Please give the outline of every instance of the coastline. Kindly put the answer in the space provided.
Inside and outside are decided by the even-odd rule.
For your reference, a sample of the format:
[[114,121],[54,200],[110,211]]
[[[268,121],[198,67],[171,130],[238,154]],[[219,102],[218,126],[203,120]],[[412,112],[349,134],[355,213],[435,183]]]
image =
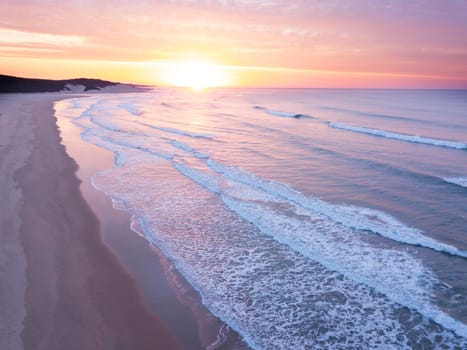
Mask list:
[[[213,315],[203,304],[199,295],[158,248],[149,244],[142,234],[131,229],[132,217],[128,212],[113,208],[111,199],[104,193],[94,188],[92,184],[92,176],[98,172],[114,167],[114,153],[82,140],[80,134],[82,129],[73,123],[71,119],[65,116],[61,116],[61,109],[60,100],[53,104],[62,142],[65,146],[67,153],[78,163],[79,167],[76,174],[80,181],[80,190],[101,224],[102,238],[104,242],[118,258],[135,281],[146,303],[176,335],[186,349],[231,349],[240,339],[238,334],[228,329],[223,322]],[[65,96],[69,98],[75,96]]]
[[2,225],[0,271],[3,281],[0,296],[0,305],[3,311],[0,320],[0,348],[5,349],[155,349],[181,349],[180,341],[143,301],[135,281],[101,239],[100,222],[80,192],[80,181],[76,175],[78,167],[75,161],[69,157],[61,141],[53,109],[53,102],[71,96],[58,93],[42,94],[10,94],[0,96],[0,118],[1,141],[0,156],[2,199],[0,221]]
[[32,93],[0,94],[0,193],[2,197],[0,219],[0,276],[3,282],[0,288],[0,349],[121,349],[247,349],[240,336],[206,309],[199,295],[159,250],[130,229],[131,217],[126,211],[115,210],[109,197],[92,186],[92,174],[113,166],[113,153],[81,140],[79,127],[56,113],[57,106],[62,100],[91,94],[55,93]]
[[[62,142],[67,152],[79,165],[76,175],[81,182],[80,187],[81,192],[100,222],[102,230],[102,238],[106,246],[110,248],[134,279],[146,303],[162,320],[177,337],[185,349],[192,350],[202,349],[215,350],[250,350],[240,335],[231,329],[204,306],[199,294],[157,247],[151,245],[133,222],[133,218],[127,211],[114,208],[112,201],[105,193],[98,190],[92,185],[92,178],[96,173],[115,167],[114,153],[81,139],[81,128],[73,123],[69,117],[60,113],[61,107],[61,100],[54,103],[55,114]],[[75,97],[66,95],[63,103],[67,103],[66,99]]]

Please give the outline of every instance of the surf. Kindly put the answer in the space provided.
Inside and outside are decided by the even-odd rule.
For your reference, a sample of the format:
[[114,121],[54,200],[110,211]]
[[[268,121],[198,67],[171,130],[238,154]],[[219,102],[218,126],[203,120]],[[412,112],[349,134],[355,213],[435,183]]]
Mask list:
[[423,136],[405,134],[401,134],[383,130],[378,129],[374,129],[344,124],[340,123],[330,122],[328,124],[330,127],[339,129],[381,137],[398,140],[411,142],[425,144],[433,146],[444,147],[463,150],[463,149],[467,149],[467,144],[462,142],[423,137]]

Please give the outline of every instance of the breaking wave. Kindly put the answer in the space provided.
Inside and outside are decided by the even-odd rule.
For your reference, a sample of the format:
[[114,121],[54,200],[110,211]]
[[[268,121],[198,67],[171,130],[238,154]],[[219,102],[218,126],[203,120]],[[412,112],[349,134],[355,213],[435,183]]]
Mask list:
[[362,127],[348,125],[339,123],[329,122],[328,125],[334,128],[340,129],[382,137],[399,140],[436,146],[443,147],[458,149],[467,149],[467,144],[461,142],[445,140],[424,137],[416,135],[411,135],[395,133],[387,131]]

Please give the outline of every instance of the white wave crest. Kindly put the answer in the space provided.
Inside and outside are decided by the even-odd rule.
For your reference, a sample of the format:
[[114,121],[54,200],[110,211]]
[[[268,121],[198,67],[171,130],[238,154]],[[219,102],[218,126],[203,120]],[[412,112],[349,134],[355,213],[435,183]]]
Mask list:
[[467,177],[455,177],[451,178],[443,178],[443,180],[450,183],[455,184],[459,186],[467,188]]
[[285,112],[281,111],[273,110],[260,106],[256,106],[253,108],[263,110],[267,113],[271,115],[276,116],[291,118],[299,119],[302,118],[313,118],[310,116],[305,114],[295,113]]
[[208,165],[215,171],[221,173],[231,179],[259,189],[278,197],[282,198],[297,204],[305,208],[318,212],[327,216],[334,221],[348,227],[375,233],[398,242],[425,247],[441,252],[462,257],[467,258],[467,252],[447,244],[440,242],[425,235],[419,230],[405,225],[389,214],[369,208],[363,208],[354,206],[330,204],[312,196],[307,196],[284,184],[264,180],[252,174],[249,174],[237,168],[225,166],[209,158]]
[[355,132],[362,133],[393,139],[436,146],[443,147],[458,149],[467,149],[467,144],[465,143],[454,141],[437,139],[424,137],[416,135],[412,135],[402,134],[382,130],[348,125],[339,123],[329,122],[328,125],[334,128],[342,129]]
[[[443,312],[431,303],[431,291],[436,280],[433,274],[418,260],[407,253],[373,247],[359,239],[366,228],[354,227],[359,218],[371,225],[364,213],[381,214],[380,218],[390,220],[387,214],[361,208],[364,214],[358,210],[348,210],[348,206],[336,206],[313,198],[309,204],[292,197],[291,189],[281,184],[270,183],[271,187],[254,175],[243,173],[243,179],[241,172],[233,168],[223,167],[218,163],[212,167],[222,171],[210,174],[175,162],[175,167],[183,174],[208,190],[219,195],[226,206],[245,220],[253,224],[264,234],[334,271],[341,273],[352,280],[370,287],[385,295],[395,302],[416,310],[426,317],[466,338],[467,326]],[[392,223],[405,232],[411,232],[409,228],[391,218]],[[296,191],[294,195],[301,196]]]

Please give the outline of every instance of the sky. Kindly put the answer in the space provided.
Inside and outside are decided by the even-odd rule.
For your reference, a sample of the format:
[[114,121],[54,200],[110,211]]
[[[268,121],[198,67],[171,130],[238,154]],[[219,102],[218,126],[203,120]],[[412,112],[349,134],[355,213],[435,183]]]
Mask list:
[[79,77],[89,77],[141,84],[169,85],[175,81],[169,76],[184,70],[182,65],[188,62],[205,62],[222,70],[223,80],[219,85],[239,86],[351,88],[467,88],[467,0],[300,0],[296,1],[276,0],[155,0],[151,1],[135,0],[94,1],[88,0],[0,0],[0,74],[57,79]]

